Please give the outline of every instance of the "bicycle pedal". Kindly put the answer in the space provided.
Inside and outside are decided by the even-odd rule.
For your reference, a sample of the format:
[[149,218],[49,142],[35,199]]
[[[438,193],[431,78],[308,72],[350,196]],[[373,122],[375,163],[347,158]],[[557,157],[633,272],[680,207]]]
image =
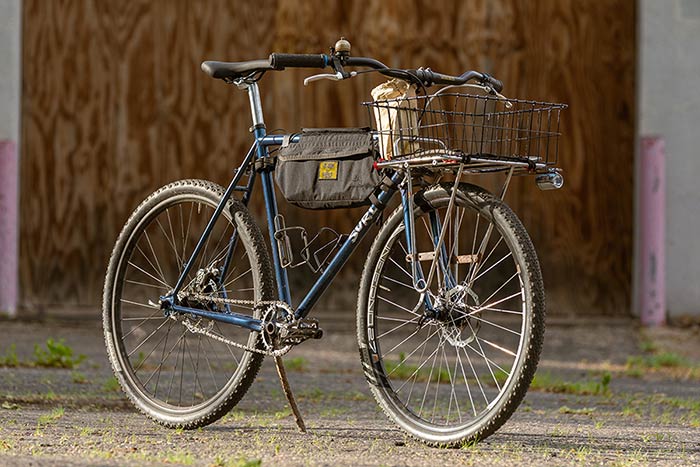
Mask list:
[[318,320],[311,318],[302,318],[288,325],[281,333],[280,340],[284,345],[296,345],[308,339],[321,339],[323,336],[323,330],[318,325]]

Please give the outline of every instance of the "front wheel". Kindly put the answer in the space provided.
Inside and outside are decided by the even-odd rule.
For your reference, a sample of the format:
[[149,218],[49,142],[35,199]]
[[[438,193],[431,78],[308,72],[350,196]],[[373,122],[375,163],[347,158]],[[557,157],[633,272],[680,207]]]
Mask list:
[[[242,398],[258,372],[263,356],[242,348],[262,348],[260,333],[207,319],[166,313],[159,307],[159,298],[171,293],[180,274],[224,193],[220,186],[202,180],[184,180],[167,185],[149,196],[132,214],[118,238],[111,256],[105,282],[103,302],[103,325],[108,354],[116,377],[131,401],[147,416],[168,427],[196,428],[212,422],[226,413]],[[273,278],[269,259],[261,233],[245,207],[238,201],[230,200],[215,224],[181,291],[183,296],[208,298],[183,298],[187,306],[218,313],[237,312],[260,318],[260,309],[247,304],[273,299]],[[241,304],[223,306],[217,298],[238,299]]]
[[402,207],[393,212],[374,241],[362,275],[357,312],[358,340],[364,371],[374,396],[387,415],[411,435],[432,445],[453,446],[482,439],[496,431],[511,415],[524,397],[536,369],[544,334],[545,300],[539,264],[531,241],[522,224],[507,205],[482,189],[463,183],[458,189],[451,215],[446,217],[452,186],[437,186],[423,192],[414,214],[416,244],[423,273],[426,278],[434,255],[434,242],[446,228],[444,247],[435,255],[440,258],[426,292],[420,293],[415,289],[409,259]]

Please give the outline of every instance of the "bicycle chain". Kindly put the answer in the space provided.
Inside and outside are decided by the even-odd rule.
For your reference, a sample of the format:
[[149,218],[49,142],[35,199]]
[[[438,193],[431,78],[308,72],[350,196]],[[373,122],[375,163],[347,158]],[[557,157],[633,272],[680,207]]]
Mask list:
[[[190,332],[204,335],[218,341],[237,348],[254,353],[275,357],[279,357],[284,355],[290,351],[292,346],[285,346],[284,348],[273,350],[263,341],[266,344],[267,350],[263,350],[236,342],[214,333],[207,329],[198,326],[190,322],[186,317],[182,322]],[[196,300],[204,300],[210,302],[219,304],[261,306],[274,306],[284,308],[291,316],[294,312],[287,303],[280,301],[261,301],[245,300],[229,299],[199,294],[186,294],[179,298],[192,298]]]

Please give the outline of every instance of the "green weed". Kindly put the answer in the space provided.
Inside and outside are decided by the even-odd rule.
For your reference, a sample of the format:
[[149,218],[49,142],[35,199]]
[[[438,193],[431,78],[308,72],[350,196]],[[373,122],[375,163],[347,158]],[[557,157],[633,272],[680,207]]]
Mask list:
[[56,341],[52,338],[48,338],[46,342],[46,348],[42,348],[39,344],[35,344],[34,349],[34,365],[41,367],[67,368],[72,369],[81,363],[86,357],[82,354],[75,356],[72,348],[65,344],[63,339]]
[[645,338],[640,342],[639,346],[641,351],[645,353],[655,353],[658,351],[658,347],[655,342],[647,338]]
[[16,344],[11,344],[6,352],[2,355],[0,355],[0,367],[16,367],[20,364],[16,352]]
[[102,386],[102,389],[107,392],[116,392],[120,390],[120,386],[118,380],[113,376],[112,376],[105,380],[105,381]]
[[505,373],[507,372],[497,369],[492,374],[490,373],[483,376],[479,379],[483,382],[481,383],[496,387],[496,381],[501,388],[505,383],[509,377],[509,373]]
[[257,459],[251,460],[245,459],[241,458],[243,459],[239,459],[238,464],[237,462],[236,467],[259,467],[263,464],[261,459]]
[[53,409],[50,413],[40,416],[38,420],[38,428],[52,424],[64,416],[65,410],[62,406],[57,408]]
[[255,459],[251,460],[243,457],[236,459],[225,459],[219,456],[217,456],[214,460],[212,465],[215,467],[259,467],[262,465],[262,461],[259,459]]
[[674,397],[662,397],[657,400],[663,404],[668,405],[672,407],[684,409],[694,411],[700,411],[700,399],[690,399]]
[[301,357],[292,357],[294,358],[285,359],[284,362],[285,367],[291,371],[305,371],[307,362],[305,358]]
[[450,383],[450,372],[446,369],[440,369],[421,367],[406,362],[405,354],[402,351],[399,355],[399,362],[393,362],[388,360],[384,362],[385,373],[388,377],[406,380],[409,379],[419,382],[427,382],[427,381],[443,383]]
[[286,418],[292,415],[292,411],[288,408],[284,409],[274,413],[273,417],[278,420],[281,419]]
[[677,353],[671,352],[663,352],[655,354],[640,356],[631,356],[627,360],[625,373],[629,376],[640,377],[645,373],[651,371],[661,371],[682,379],[696,379],[700,378],[700,365],[692,362]]
[[561,414],[587,415],[591,415],[595,412],[596,408],[590,408],[586,407],[579,409],[573,409],[566,406],[563,406],[559,408],[558,412]]
[[324,409],[320,412],[320,416],[324,418],[336,418],[343,415],[347,414],[350,410],[346,408],[334,407],[332,408]]
[[591,447],[586,446],[581,446],[577,448],[571,448],[565,455],[566,458],[574,459],[580,463],[582,463],[587,460],[587,459],[592,453]]
[[164,462],[169,463],[179,464],[186,465],[193,465],[195,460],[192,454],[188,452],[176,451],[174,452],[169,452],[162,455]]
[[314,401],[319,401],[326,397],[326,393],[318,387],[315,387],[308,390],[303,391],[299,393],[300,397],[308,399]]
[[79,384],[86,384],[88,381],[86,377],[83,373],[77,371],[73,371],[71,374],[71,378],[74,383]]
[[145,361],[146,356],[145,356],[144,352],[140,351],[138,354],[136,362],[134,362],[133,367],[134,368],[138,369],[142,367]]
[[628,360],[628,365],[625,370],[625,375],[634,378],[640,378],[644,375],[644,371],[640,368],[635,366],[630,366]]
[[354,391],[349,395],[349,399],[353,401],[363,401],[372,400],[367,395],[363,393],[358,391]]
[[665,352],[657,354],[642,356],[637,356],[629,357],[627,361],[627,368],[636,368],[647,369],[651,368],[655,369],[660,368],[671,368],[688,367],[690,366],[686,359],[676,353],[670,352]]
[[611,376],[609,372],[605,372],[598,381],[591,381],[569,382],[552,376],[551,373],[546,372],[544,373],[537,373],[533,379],[530,388],[534,390],[540,390],[546,392],[571,394],[580,395],[609,395],[609,384],[611,380]]

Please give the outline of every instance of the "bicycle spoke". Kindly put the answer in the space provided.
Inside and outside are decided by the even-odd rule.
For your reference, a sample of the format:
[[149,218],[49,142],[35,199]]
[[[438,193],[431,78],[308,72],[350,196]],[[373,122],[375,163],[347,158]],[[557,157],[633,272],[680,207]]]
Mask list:
[[472,409],[474,415],[476,418],[477,414],[476,407],[474,403],[472,395],[464,368],[459,351],[459,349],[455,349],[461,372],[462,375],[465,382],[465,385]]
[[143,383],[143,387],[147,387],[153,376],[158,375],[156,379],[155,387],[153,393],[157,395],[157,390],[163,363],[164,363],[165,359],[165,350],[167,346],[169,335],[174,321],[170,320],[169,325],[166,333],[165,340],[161,354],[161,357],[158,365],[149,376]]
[[405,269],[394,260],[393,258],[389,257],[389,260],[393,263],[410,278],[413,279],[412,275]]
[[[128,333],[123,336],[123,340],[127,337],[142,326],[147,321],[155,319],[167,319],[162,316],[157,317],[154,315],[161,314],[159,310],[155,310],[150,316],[143,318],[141,322],[135,327],[131,329]],[[122,320],[124,321],[137,320],[141,318],[126,318]],[[148,307],[152,309],[154,307]]]
[[[498,241],[497,241],[489,252],[484,259],[479,261],[477,266],[472,276],[476,276],[484,265],[487,263],[493,253],[503,240],[503,237],[500,237]],[[469,283],[473,283],[476,281],[476,277],[472,277],[472,278]]]
[[170,212],[168,208],[167,207],[165,211],[168,221],[169,229],[172,240],[172,244],[174,245],[173,249],[177,257],[180,264],[184,266],[184,258],[180,259],[177,248],[175,247],[176,243],[174,232],[172,226],[171,218],[170,216]]
[[407,313],[419,316],[419,315],[412,310],[409,309],[403,306],[389,300],[377,294],[377,298],[381,300],[394,306],[395,307],[407,312]]
[[159,274],[161,279],[166,283],[166,279],[158,261],[157,256],[149,240],[148,234],[144,231],[148,243],[154,258],[156,262],[157,266],[154,266],[153,262],[151,262],[150,258],[145,254],[138,244],[136,244],[136,248],[147,261],[156,273]]
[[383,278],[392,282],[400,285],[411,290],[415,290],[413,286],[409,284],[407,284],[395,279],[388,276],[383,276]]
[[[503,261],[508,258],[512,256],[512,253],[509,251],[508,253],[487,269],[479,274],[474,278],[472,282],[475,282],[481,277],[490,271],[497,266]],[[477,269],[477,273],[479,272]]]
[[162,341],[166,338],[167,334],[166,332],[166,335],[162,337],[161,338],[154,346],[149,353],[142,358],[139,355],[139,361],[138,365],[134,368],[134,373],[137,373],[142,366],[143,368],[143,366],[148,359],[159,346]]
[[519,291],[509,296],[489,304],[481,306],[474,310],[472,310],[468,313],[464,316],[471,316],[484,310],[486,310],[494,306],[509,300],[515,297],[523,295],[521,294],[523,293]]
[[438,343],[434,352],[433,353],[434,357],[431,366],[430,373],[427,379],[426,386],[418,413],[419,417],[422,413],[426,398],[428,394],[428,390],[430,386],[430,381],[431,383],[435,362],[436,358],[441,345],[442,345],[442,337],[440,336],[438,340]]
[[156,219],[156,222],[161,231],[171,247],[174,253],[175,253],[177,265],[178,269],[182,269],[184,261],[181,259],[177,251],[177,249],[175,245],[164,229],[159,219]]
[[127,355],[127,357],[131,357],[131,355],[135,352],[144,344],[154,335],[155,335],[157,331],[161,329],[166,323],[167,325],[167,320],[161,324],[150,334],[137,346],[130,352]]
[[383,337],[403,327],[408,324],[415,323],[416,323],[419,318],[417,315],[416,317],[411,319],[411,320],[403,322],[403,324],[398,325],[390,330],[385,332],[378,336],[377,337],[378,339]]
[[479,377],[477,374],[470,357],[469,356],[465,348],[460,348],[463,350],[470,368],[471,368],[473,374],[476,380],[478,386],[487,406],[489,403],[489,401],[486,395],[482,385]]
[[513,352],[508,350],[486,339],[476,336],[476,339],[489,345],[496,349],[497,349],[513,357],[514,357],[518,356]]
[[145,287],[155,288],[159,290],[167,290],[165,287],[154,284],[149,284],[137,281],[130,280],[125,278],[125,282],[128,283]]
[[164,282],[144,270],[130,261],[128,261],[128,264],[160,283],[165,287],[169,289],[170,289],[170,286]]
[[[483,358],[486,364],[488,370],[499,391],[500,391],[500,386],[494,373],[491,366],[490,361],[487,357],[478,339],[475,340],[480,350],[480,354]],[[467,323],[474,336],[476,336],[476,333],[468,319]]]
[[[407,382],[411,380],[415,376],[419,373],[422,368],[427,362],[427,361],[434,356],[432,352],[413,372],[406,380],[395,392],[399,392]],[[425,348],[430,339],[435,336],[439,332],[437,330],[431,334],[409,354],[405,358],[406,360],[412,356],[419,348]],[[398,365],[396,368],[385,376],[390,376],[398,367]],[[419,359],[422,360],[423,350]]]
[[502,330],[506,331],[515,335],[519,337],[521,336],[521,333],[512,330],[505,327],[492,322],[480,317],[473,315],[470,314],[469,317],[478,321],[489,325]]

